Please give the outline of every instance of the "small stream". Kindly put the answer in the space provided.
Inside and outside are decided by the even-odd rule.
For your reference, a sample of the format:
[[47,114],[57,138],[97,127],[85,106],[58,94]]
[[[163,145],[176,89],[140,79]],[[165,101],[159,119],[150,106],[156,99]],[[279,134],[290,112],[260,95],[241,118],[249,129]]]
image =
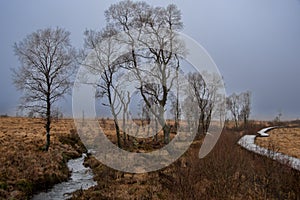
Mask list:
[[70,179],[66,182],[64,182],[57,184],[47,192],[42,192],[38,194],[33,196],[32,200],[58,200],[67,199],[71,197],[72,197],[72,192],[73,192],[80,189],[84,190],[96,185],[98,184],[93,180],[93,174],[91,169],[87,168],[83,165],[84,159],[86,156],[84,153],[81,158],[73,159],[69,160],[67,164],[69,169],[72,173]]

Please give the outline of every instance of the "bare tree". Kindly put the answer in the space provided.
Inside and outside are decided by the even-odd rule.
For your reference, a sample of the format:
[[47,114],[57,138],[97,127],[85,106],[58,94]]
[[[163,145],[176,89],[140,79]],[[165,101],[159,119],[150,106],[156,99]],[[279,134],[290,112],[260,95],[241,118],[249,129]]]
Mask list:
[[192,132],[197,131],[199,124],[199,115],[200,111],[196,101],[196,99],[191,96],[187,95],[184,100],[183,103],[183,113],[185,120],[186,118],[187,124],[187,131]]
[[222,99],[226,99],[225,96],[226,95],[218,94],[217,95],[217,99],[215,107],[216,107],[216,113],[214,113],[218,116],[219,120],[219,126],[222,127],[223,127],[224,124],[223,123],[224,120],[223,119],[225,118],[227,110],[226,112],[226,102],[223,102]]
[[187,75],[188,85],[187,95],[188,101],[193,107],[192,112],[196,113],[195,116],[197,116],[198,123],[197,134],[206,134],[210,124],[212,117],[212,112],[215,105],[216,100],[221,81],[216,74],[209,74],[206,72],[202,72],[205,73],[206,81],[203,77],[199,72],[194,72]]
[[117,94],[120,101],[122,105],[121,104],[122,110],[122,126],[123,136],[123,140],[124,146],[126,143],[126,134],[128,133],[129,129],[127,128],[126,121],[129,117],[129,108],[130,100],[131,100],[129,91],[125,91],[117,87],[115,91]]
[[228,97],[227,98],[226,102],[227,108],[230,112],[235,123],[235,127],[238,128],[239,126],[239,115],[241,108],[239,97],[240,96],[235,93],[234,93]]
[[[115,129],[116,129],[117,141],[118,146],[121,147],[120,126],[118,120],[118,116],[122,109],[122,105],[118,98],[123,94],[118,93],[117,82],[118,76],[121,76],[120,68],[120,64],[116,57],[119,47],[117,42],[114,37],[117,33],[112,27],[108,26],[103,30],[99,32],[93,31],[85,31],[85,48],[95,51],[94,62],[90,63],[83,63],[84,66],[92,72],[100,76],[100,82],[97,86],[98,92],[97,97],[101,98],[105,98],[106,102],[101,103],[105,106],[109,107],[113,117]],[[124,98],[120,100],[125,100]]]
[[55,120],[62,119],[63,118],[63,114],[60,108],[58,107],[52,107],[52,111],[51,116],[52,114],[52,121],[54,119]]
[[176,90],[176,95],[171,93],[170,97],[171,101],[171,107],[170,111],[174,118],[174,128],[177,132],[177,130],[179,126],[181,114],[181,109],[179,103],[179,87],[177,87]]
[[280,121],[281,123],[281,118],[283,114],[282,114],[281,110],[279,110],[277,115],[275,116],[274,121],[275,122],[279,123]]
[[[154,120],[154,125],[152,125],[150,124],[152,119],[153,113],[154,110],[154,113],[158,113],[158,107],[154,105],[157,105],[156,99],[155,99],[151,96],[147,99],[151,106],[152,112],[150,109],[146,104],[144,100],[142,99],[140,100],[139,105],[139,110],[141,110],[140,114],[141,124],[142,122],[142,127],[145,125],[149,125],[147,126],[148,130],[148,137],[150,134],[150,130],[153,131],[155,131],[156,134],[153,136],[153,140],[157,142],[158,140],[158,121],[156,120]],[[152,87],[154,87],[153,85]]]
[[[182,29],[181,14],[175,5],[170,5],[165,8],[161,7],[152,7],[144,2],[135,2],[127,0],[111,5],[110,7],[106,12],[107,22],[111,24],[119,31],[124,31],[128,37],[126,43],[131,45],[132,48],[130,58],[131,64],[131,68],[135,73],[135,77],[139,84],[138,89],[143,100],[145,101],[146,105],[156,117],[163,128],[164,136],[164,142],[168,144],[170,137],[170,126],[165,122],[164,115],[166,108],[169,92],[173,85],[176,78],[176,72],[179,68],[179,60],[177,55],[184,52],[184,48],[178,40],[174,31]],[[154,98],[159,107],[158,112],[152,109],[150,99]],[[141,50],[135,49],[136,42],[141,44],[147,49]],[[145,68],[141,67],[141,62],[152,64],[152,67]]]
[[69,91],[71,83],[70,79],[74,71],[74,59],[75,51],[71,44],[69,39],[70,33],[60,28],[53,29],[49,28],[36,31],[29,35],[20,42],[14,45],[14,49],[16,56],[18,56],[21,66],[13,70],[13,80],[16,87],[23,92],[22,102],[20,108],[30,110],[38,113],[46,119],[45,125],[46,133],[46,141],[45,150],[48,151],[50,144],[50,133],[53,104],[63,97]]
[[249,91],[247,91],[240,94],[240,102],[242,105],[241,111],[240,114],[240,119],[243,120],[244,126],[246,126],[248,122],[251,110],[251,92]]
[[251,107],[251,100],[250,102],[251,96],[251,94],[248,90],[247,92],[243,92],[239,94],[234,93],[228,97],[227,98],[227,102],[226,100],[227,107],[231,114],[235,123],[235,127],[238,128],[239,126],[239,122],[242,121],[244,122],[244,125],[246,125],[248,121],[250,115]]

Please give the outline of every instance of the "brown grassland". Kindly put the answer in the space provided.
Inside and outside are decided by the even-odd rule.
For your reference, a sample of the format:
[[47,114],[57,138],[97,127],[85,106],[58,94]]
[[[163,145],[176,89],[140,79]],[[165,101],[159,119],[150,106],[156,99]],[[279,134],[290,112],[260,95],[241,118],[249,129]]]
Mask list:
[[[204,137],[197,139],[183,156],[171,165],[158,171],[141,174],[131,174],[114,170],[100,163],[93,156],[89,156],[85,163],[92,168],[98,185],[86,190],[79,190],[74,193],[72,199],[207,199],[300,199],[300,172],[279,163],[245,150],[236,143],[243,134],[255,134],[258,130],[272,124],[265,122],[251,122],[246,128],[237,130],[230,125],[225,127],[217,144],[209,155],[202,159],[198,159],[198,152]],[[52,128],[51,146],[49,152],[43,152],[40,148],[44,146],[45,134],[41,119],[21,118],[0,118],[0,199],[28,199],[32,193],[47,188],[56,183],[67,179],[69,174],[66,165],[67,159],[79,156],[85,150],[81,144],[80,139],[76,133],[73,120],[69,119],[62,119],[54,122]],[[144,139],[135,140],[131,137],[123,148],[130,151],[149,151],[163,146],[161,133],[158,142]],[[103,119],[98,121],[111,142],[117,143],[112,121]]]
[[42,149],[45,144],[45,131],[42,119],[26,118],[0,117],[0,150],[1,154],[0,159],[0,199],[26,199],[30,197],[32,193],[51,187],[54,184],[68,179],[70,174],[66,164],[67,160],[71,158],[80,156],[85,149],[81,143],[79,137],[75,134],[73,120],[68,119],[53,121],[51,143],[49,151],[45,153]]
[[274,150],[291,156],[296,157],[300,159],[300,128],[288,127],[284,127],[286,128],[278,128],[268,131],[269,137],[259,137],[256,139],[256,143],[260,146],[267,148],[275,148]]
[[[300,172],[279,163],[247,151],[237,145],[237,142],[242,135],[247,134],[256,134],[257,131],[272,124],[265,122],[252,122],[243,130],[235,130],[230,123],[224,130],[220,139],[211,153],[203,159],[198,159],[198,154],[203,138],[196,140],[186,153],[172,165],[158,171],[144,174],[134,174],[124,173],[108,168],[92,157],[85,162],[92,168],[95,174],[95,179],[98,183],[98,185],[85,191],[80,190],[74,194],[73,199],[300,199]],[[106,130],[113,131],[110,123],[106,121],[106,126],[101,125]],[[138,145],[134,150],[139,151],[140,145]],[[109,134],[114,143],[113,135]],[[139,142],[140,144],[144,144],[148,142]]]

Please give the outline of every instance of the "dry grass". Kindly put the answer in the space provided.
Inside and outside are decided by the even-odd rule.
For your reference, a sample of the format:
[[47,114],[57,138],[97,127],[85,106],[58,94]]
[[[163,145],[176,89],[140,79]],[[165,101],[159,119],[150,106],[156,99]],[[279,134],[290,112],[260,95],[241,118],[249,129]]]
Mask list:
[[265,148],[276,147],[276,150],[282,153],[295,157],[300,158],[300,128],[279,128],[277,129],[273,129],[267,133],[271,135],[268,137],[257,137],[256,142],[256,144]]
[[[190,148],[181,158],[171,165],[158,171],[144,174],[130,174],[117,171],[109,168],[103,165],[92,157],[86,162],[93,169],[98,185],[86,191],[77,191],[73,197],[74,200],[81,199],[144,199],[300,199],[300,174],[299,172],[279,163],[245,150],[236,143],[241,136],[240,132],[235,131],[231,129],[225,129],[216,146],[210,154],[202,160],[198,158],[199,148],[202,142],[203,138],[193,143]],[[248,130],[243,134],[250,133],[255,133],[266,125],[266,123],[249,124]]]
[[[202,160],[198,159],[198,153],[203,137],[193,143],[190,148],[181,158],[171,165],[158,171],[144,174],[130,174],[117,171],[105,166],[91,156],[85,163],[92,167],[98,185],[85,191],[80,190],[75,193],[73,199],[206,199],[300,199],[300,172],[266,158],[247,151],[236,144],[239,138],[244,134],[253,134],[270,124],[264,123],[250,123],[244,131],[228,128],[224,130],[216,146],[210,154]],[[0,158],[0,199],[27,199],[32,192],[48,187],[55,183],[68,178],[68,170],[66,166],[66,160],[71,157],[79,155],[82,150],[78,136],[75,134],[73,120],[69,119],[59,120],[53,123],[50,151],[44,153],[41,149],[45,142],[45,133],[41,119],[15,118],[0,118],[0,150],[2,154]],[[148,150],[159,148],[163,145],[161,136],[158,143],[145,140],[138,141],[132,151],[143,149]],[[112,120],[98,120],[101,126],[110,140],[116,142]],[[133,144],[129,140],[124,148],[129,150]]]
[[[157,141],[153,142],[153,137],[143,138],[138,138],[130,137],[132,136],[126,138],[126,144],[123,143],[123,139],[124,139],[122,130],[120,130],[120,135],[122,143],[122,147],[121,148],[125,150],[130,152],[135,151],[133,152],[139,151],[148,152],[157,149],[161,148],[163,144],[163,130],[160,130],[157,135]],[[106,136],[112,143],[117,144],[117,139],[115,130],[114,121],[111,119],[99,119],[99,126],[102,128],[103,132]],[[129,129],[133,135],[134,133],[142,131],[143,133],[147,133],[148,129],[144,126],[142,125],[142,121],[140,120],[134,120],[134,123],[139,126],[137,126],[137,129],[133,128]],[[85,131],[86,133],[93,132],[88,128],[90,127],[85,127]],[[171,141],[175,136],[175,133],[171,132],[170,137]],[[172,125],[175,123],[172,121],[167,121],[168,125]],[[90,140],[93,141],[95,136],[90,136]],[[149,129],[150,133],[151,133],[152,129]],[[143,122],[144,124],[146,126],[146,122]],[[182,125],[186,125],[183,122]]]
[[79,140],[74,131],[70,132],[74,127],[73,120],[69,119],[54,121],[51,132],[51,143],[49,151],[47,152],[42,151],[43,147],[45,144],[45,131],[42,119],[28,118],[22,118],[4,117],[0,119],[0,150],[1,154],[0,159],[0,199],[15,199],[24,199],[29,198],[32,193],[38,190],[48,188],[55,183],[68,179],[69,173],[66,162],[69,158],[79,156],[84,149]]

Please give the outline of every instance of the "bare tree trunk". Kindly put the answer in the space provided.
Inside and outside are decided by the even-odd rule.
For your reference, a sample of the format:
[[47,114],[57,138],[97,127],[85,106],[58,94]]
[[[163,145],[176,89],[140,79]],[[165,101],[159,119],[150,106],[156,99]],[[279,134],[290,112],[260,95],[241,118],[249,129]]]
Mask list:
[[50,146],[50,137],[51,121],[51,108],[50,95],[48,92],[47,99],[47,104],[46,119],[46,123],[45,127],[46,131],[46,140],[45,151],[48,151]]
[[179,116],[180,118],[179,109],[179,104],[178,93],[180,92],[177,91],[176,105],[174,106],[176,106],[175,110],[176,108],[175,115],[175,120],[174,127],[176,132],[177,132],[179,125]]
[[204,128],[204,133],[207,134],[210,124],[211,120],[211,114],[212,110],[211,109],[207,116],[205,121]]
[[235,116],[234,121],[235,119],[235,127],[238,128],[239,127],[238,120]]
[[125,116],[123,115],[122,125],[123,129],[123,142],[125,146],[126,143],[126,127],[125,120]]
[[203,119],[199,118],[198,122],[197,135],[200,136],[202,132],[202,120]]
[[170,126],[166,124],[165,124],[163,128],[164,138],[164,143],[167,144],[170,142]]
[[[180,115],[179,106],[179,89],[178,74],[178,69],[176,71],[176,103],[175,107],[176,105],[175,116],[175,122],[174,126],[176,131],[176,134],[179,126]],[[178,62],[178,67],[179,69],[179,60]]]
[[150,132],[150,120],[148,120],[147,134],[149,138]]
[[158,139],[158,123],[156,119],[155,122],[155,133],[156,133],[154,137],[154,138],[157,143]]
[[114,117],[114,122],[116,130],[117,140],[117,144],[119,148],[121,148],[121,144],[120,133],[120,129],[118,124],[117,119],[118,118]]
[[199,117],[198,124],[198,128],[197,133],[199,137],[202,133],[204,135],[206,134],[205,125],[205,115],[203,110],[202,110],[200,115]]

